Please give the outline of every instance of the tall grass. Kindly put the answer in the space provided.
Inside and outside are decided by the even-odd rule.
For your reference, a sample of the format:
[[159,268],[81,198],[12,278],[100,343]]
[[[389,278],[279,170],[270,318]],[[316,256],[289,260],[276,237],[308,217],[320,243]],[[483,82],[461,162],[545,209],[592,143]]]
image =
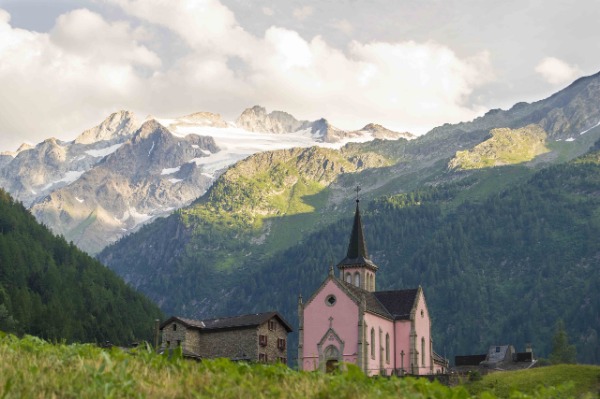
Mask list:
[[[21,339],[0,333],[0,398],[120,398],[124,397],[189,398],[448,398],[463,399],[471,396],[463,386],[450,388],[423,380],[388,378],[368,378],[355,367],[349,365],[347,371],[334,375],[294,371],[283,365],[262,365],[231,362],[225,359],[197,362],[186,360],[176,355],[168,357],[155,354],[145,346],[126,352],[117,348],[106,350],[90,344],[67,345],[60,343],[52,344],[35,337],[27,336]],[[555,391],[541,391],[525,397],[550,398]],[[495,396],[482,390],[474,394],[491,398]]]

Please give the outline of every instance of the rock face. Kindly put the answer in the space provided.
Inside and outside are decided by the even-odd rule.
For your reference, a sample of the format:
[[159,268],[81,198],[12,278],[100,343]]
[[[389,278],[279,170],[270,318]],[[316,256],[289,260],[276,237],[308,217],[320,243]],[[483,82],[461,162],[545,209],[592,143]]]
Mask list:
[[273,111],[267,115],[266,109],[257,105],[242,112],[235,122],[237,126],[246,130],[254,132],[282,133],[295,132],[308,122],[306,121],[298,121],[291,115],[282,111]]
[[221,115],[209,112],[197,112],[195,113],[178,118],[174,126],[199,126],[212,127],[225,128],[229,126],[227,122],[223,120]]
[[546,146],[547,133],[538,125],[532,124],[519,129],[499,128],[491,130],[491,137],[487,140],[479,144],[470,150],[458,151],[455,156],[449,163],[448,168],[464,170],[475,169],[521,163],[527,162],[533,160],[536,156],[550,151]]
[[134,114],[128,111],[120,111],[112,114],[98,126],[87,130],[80,134],[75,140],[75,144],[90,144],[105,141],[123,141],[122,139],[130,136],[132,132],[136,130],[139,126]]
[[100,161],[106,155],[115,150],[120,145],[130,138],[139,126],[133,114],[126,111],[121,111],[112,114],[99,125],[82,133],[75,141],[65,142],[52,138],[46,140],[34,147],[27,145],[22,145],[12,159],[4,155],[0,161],[0,185],[28,207],[53,191],[74,181]]
[[156,121],[152,120],[144,123],[130,139],[71,184],[55,191],[31,207],[31,211],[41,222],[53,227],[55,231],[90,253],[96,253],[108,243],[115,241],[129,231],[158,216],[163,215],[190,202],[205,192],[213,178],[203,175],[194,161],[218,150],[212,138],[193,135],[180,138],[174,136]]
[[335,143],[354,138],[369,137],[383,139],[395,139],[402,138],[411,139],[415,137],[412,134],[395,132],[376,124],[368,124],[363,129],[352,131],[346,131],[331,125],[329,121],[323,118],[315,121],[301,121],[296,119],[291,115],[285,112],[279,111],[273,111],[269,114],[264,107],[256,105],[243,111],[236,121],[236,126],[252,132],[258,132],[282,134],[296,132],[304,130],[308,131],[317,142]]
[[359,132],[367,132],[373,135],[374,139],[384,139],[393,140],[401,138],[408,139],[406,140],[414,139],[416,136],[409,132],[398,132],[390,130],[378,124],[371,123],[364,126]]

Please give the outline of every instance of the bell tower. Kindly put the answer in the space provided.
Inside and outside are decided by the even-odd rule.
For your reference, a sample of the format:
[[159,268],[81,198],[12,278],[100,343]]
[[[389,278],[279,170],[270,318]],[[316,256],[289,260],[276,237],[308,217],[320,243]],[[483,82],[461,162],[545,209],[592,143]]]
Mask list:
[[359,206],[360,201],[358,195],[361,187],[357,187],[356,210],[350,239],[346,256],[337,266],[340,273],[339,277],[345,282],[361,288],[367,291],[374,292],[376,289],[376,273],[378,268],[369,258],[366,244],[364,237]]

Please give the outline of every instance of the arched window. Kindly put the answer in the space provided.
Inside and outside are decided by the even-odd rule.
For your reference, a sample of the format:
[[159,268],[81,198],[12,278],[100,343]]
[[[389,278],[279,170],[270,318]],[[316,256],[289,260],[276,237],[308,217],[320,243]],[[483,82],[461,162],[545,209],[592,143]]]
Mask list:
[[425,361],[425,340],[423,336],[422,339],[421,344],[421,348],[422,366],[424,367],[426,366]]
[[360,275],[357,271],[354,275],[354,280],[355,286],[360,287]]
[[346,282],[350,284],[352,284],[352,277],[351,273],[346,273]]
[[373,327],[371,330],[371,344],[370,342],[371,348],[371,356],[374,360],[375,356],[375,331]]
[[385,344],[385,349],[386,363],[390,364],[390,338],[389,333],[386,333]]

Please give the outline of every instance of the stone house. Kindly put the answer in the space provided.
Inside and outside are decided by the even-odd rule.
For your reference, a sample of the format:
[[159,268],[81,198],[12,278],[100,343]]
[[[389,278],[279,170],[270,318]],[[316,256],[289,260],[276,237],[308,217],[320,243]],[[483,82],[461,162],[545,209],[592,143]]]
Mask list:
[[160,329],[162,333],[161,351],[173,349],[181,345],[184,356],[197,359],[208,358],[227,358],[237,361],[242,360],[246,361],[271,363],[278,362],[287,363],[287,334],[293,330],[288,322],[277,312],[262,313],[201,320],[195,320],[173,316],[161,324]]
[[378,268],[369,257],[364,237],[357,198],[355,218],[346,257],[337,266],[340,275],[335,275],[332,266],[327,277],[313,295],[305,303],[300,296],[298,301],[299,329],[298,365],[301,370],[312,370],[331,371],[343,362],[355,364],[368,375],[422,375],[447,373],[449,362],[434,352],[431,331],[431,321],[423,288],[388,291],[376,291],[376,275]]
[[470,372],[476,371],[482,374],[498,371],[508,371],[524,369],[533,367],[537,362],[533,355],[532,347],[529,343],[524,352],[517,352],[513,345],[493,345],[488,348],[487,354],[483,354],[460,356],[455,356],[455,371],[461,374],[466,374]]

